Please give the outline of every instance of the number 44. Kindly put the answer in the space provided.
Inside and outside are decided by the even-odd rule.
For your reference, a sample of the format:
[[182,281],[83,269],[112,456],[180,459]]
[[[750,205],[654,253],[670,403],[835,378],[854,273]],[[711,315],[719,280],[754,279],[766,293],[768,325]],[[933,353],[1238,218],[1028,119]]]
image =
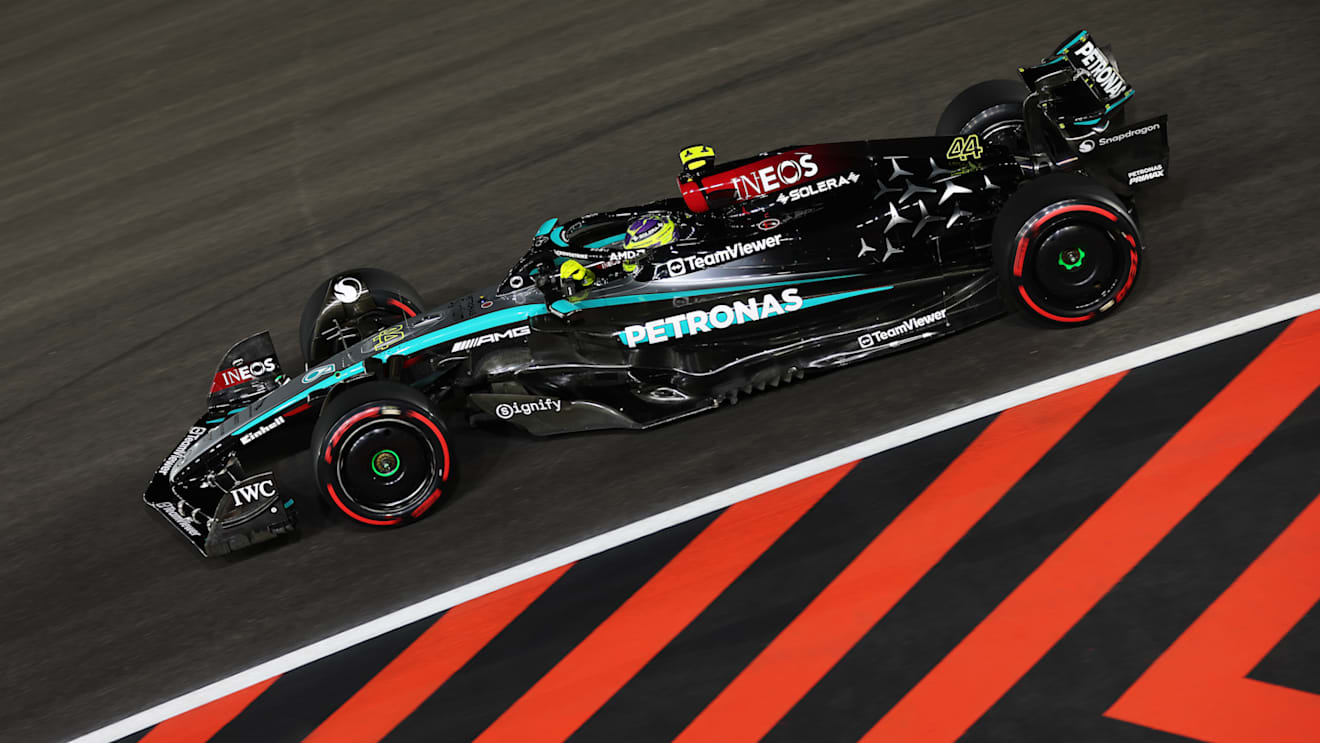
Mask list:
[[946,159],[964,161],[971,159],[981,159],[983,149],[977,134],[959,136],[954,139],[946,154]]

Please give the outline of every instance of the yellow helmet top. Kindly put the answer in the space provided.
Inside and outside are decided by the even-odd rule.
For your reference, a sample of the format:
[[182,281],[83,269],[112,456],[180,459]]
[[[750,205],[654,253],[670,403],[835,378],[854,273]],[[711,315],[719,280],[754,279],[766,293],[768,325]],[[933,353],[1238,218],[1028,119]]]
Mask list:
[[679,156],[685,171],[695,171],[713,163],[715,156],[715,151],[711,147],[704,145],[693,145],[680,151]]

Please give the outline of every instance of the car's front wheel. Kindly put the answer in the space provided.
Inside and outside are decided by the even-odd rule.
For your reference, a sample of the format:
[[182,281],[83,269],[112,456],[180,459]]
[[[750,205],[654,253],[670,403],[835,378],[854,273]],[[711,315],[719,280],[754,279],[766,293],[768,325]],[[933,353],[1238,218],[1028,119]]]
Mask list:
[[453,481],[454,462],[451,444],[444,425],[426,396],[406,385],[384,380],[362,383],[331,398],[312,435],[315,474],[318,487],[331,506],[353,520],[372,526],[397,526],[419,519],[445,496]]
[[1004,301],[1029,316],[1051,325],[1073,325],[1094,321],[1115,309],[1129,296],[1138,275],[1144,245],[1134,220],[1118,197],[1096,181],[1078,174],[1052,173],[1028,183],[1011,195],[996,220],[993,235],[994,259]]

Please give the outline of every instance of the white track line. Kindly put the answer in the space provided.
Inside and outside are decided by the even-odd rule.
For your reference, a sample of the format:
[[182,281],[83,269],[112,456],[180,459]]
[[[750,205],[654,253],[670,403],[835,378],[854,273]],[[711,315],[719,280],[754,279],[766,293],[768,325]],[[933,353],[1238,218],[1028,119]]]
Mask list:
[[110,742],[279,674],[287,672],[426,617],[539,574],[704,515],[793,482],[1008,409],[1119,372],[1138,367],[1320,309],[1320,294],[1315,294],[1122,355],[992,397],[815,458],[610,531],[439,594],[268,661],[76,738],[73,743]]

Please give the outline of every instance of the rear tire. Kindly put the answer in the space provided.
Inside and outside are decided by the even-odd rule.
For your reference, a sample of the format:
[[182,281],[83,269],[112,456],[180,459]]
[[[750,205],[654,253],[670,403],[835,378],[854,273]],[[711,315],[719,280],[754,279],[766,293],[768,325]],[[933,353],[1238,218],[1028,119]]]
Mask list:
[[332,397],[319,418],[312,437],[313,468],[317,486],[332,508],[357,522],[378,527],[400,526],[419,519],[446,495],[447,489],[454,480],[453,448],[443,423],[425,395],[406,385],[388,381],[365,382]]
[[1011,80],[989,80],[974,85],[964,90],[951,101],[942,114],[936,127],[936,136],[963,136],[976,133],[983,141],[1007,147],[1015,154],[1026,155],[1028,148],[1025,130],[1023,104],[1028,92],[1022,82]]
[[1071,173],[1052,173],[1030,182],[1011,195],[996,220],[993,236],[994,261],[1004,302],[1028,316],[1050,325],[1075,325],[1096,321],[1125,301],[1135,283],[1144,247],[1134,219],[1117,196],[1089,177]]
[[317,320],[323,308],[335,300],[332,286],[343,279],[356,279],[370,295],[377,309],[378,318],[369,318],[369,325],[378,329],[417,315],[425,310],[420,293],[404,279],[393,273],[377,268],[364,267],[339,272],[320,283],[308,298],[301,316],[299,332],[300,347],[308,367],[315,366],[341,350],[318,336]]

